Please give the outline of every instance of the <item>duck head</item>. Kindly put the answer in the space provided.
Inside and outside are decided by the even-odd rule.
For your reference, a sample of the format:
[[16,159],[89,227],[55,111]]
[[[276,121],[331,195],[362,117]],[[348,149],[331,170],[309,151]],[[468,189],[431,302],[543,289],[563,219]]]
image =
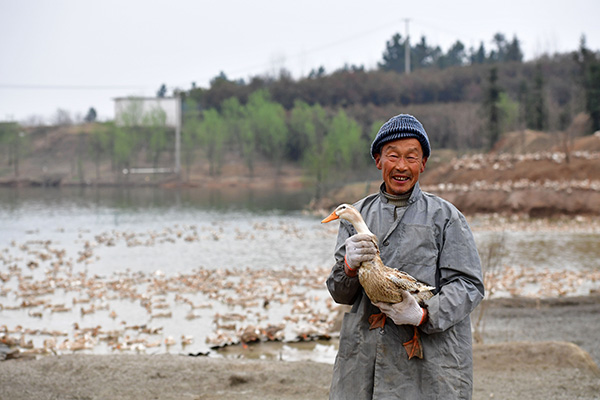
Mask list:
[[320,222],[325,223],[338,219],[343,219],[351,223],[356,229],[357,233],[363,233],[372,234],[365,223],[364,220],[359,212],[356,208],[349,204],[341,204],[327,217]]

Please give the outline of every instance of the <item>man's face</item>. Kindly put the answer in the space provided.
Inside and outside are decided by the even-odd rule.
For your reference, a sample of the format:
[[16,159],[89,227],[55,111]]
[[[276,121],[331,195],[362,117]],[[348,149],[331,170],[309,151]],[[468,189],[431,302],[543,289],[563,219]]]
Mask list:
[[417,182],[420,174],[425,170],[425,166],[427,159],[423,157],[423,152],[419,141],[414,138],[406,138],[385,143],[381,149],[380,153],[375,155],[375,160],[377,168],[381,170],[387,193],[398,195],[404,194],[411,190]]

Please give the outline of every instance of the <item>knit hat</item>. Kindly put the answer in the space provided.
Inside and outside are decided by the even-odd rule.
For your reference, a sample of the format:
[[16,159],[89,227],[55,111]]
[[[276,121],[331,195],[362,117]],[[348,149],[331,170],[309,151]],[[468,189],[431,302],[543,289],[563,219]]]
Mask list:
[[373,158],[375,158],[375,154],[380,153],[381,149],[385,143],[398,139],[409,138],[415,138],[420,142],[423,152],[425,158],[429,157],[431,150],[430,143],[426,132],[421,123],[416,118],[411,115],[405,114],[400,114],[388,120],[379,130],[371,146],[371,154]]

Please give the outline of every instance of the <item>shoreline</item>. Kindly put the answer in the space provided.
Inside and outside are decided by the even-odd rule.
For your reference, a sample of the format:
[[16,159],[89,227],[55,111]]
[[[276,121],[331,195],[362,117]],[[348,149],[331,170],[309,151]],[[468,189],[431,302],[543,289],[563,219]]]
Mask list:
[[[12,360],[0,362],[0,385],[5,399],[24,399],[83,398],[90,399],[113,398],[142,399],[152,398],[171,399],[308,399],[327,399],[333,365],[311,361],[287,361],[241,358],[238,354],[228,358],[196,357],[169,354],[149,355],[116,354],[102,355],[69,354],[43,357],[36,360]],[[474,399],[504,398],[553,399],[596,399],[600,389],[600,371],[597,364],[600,357],[600,345],[593,334],[600,329],[600,319],[590,317],[600,312],[600,295],[543,299],[500,299],[490,300],[484,316],[483,343],[474,343]],[[240,352],[253,350],[251,345],[246,349],[239,348]]]

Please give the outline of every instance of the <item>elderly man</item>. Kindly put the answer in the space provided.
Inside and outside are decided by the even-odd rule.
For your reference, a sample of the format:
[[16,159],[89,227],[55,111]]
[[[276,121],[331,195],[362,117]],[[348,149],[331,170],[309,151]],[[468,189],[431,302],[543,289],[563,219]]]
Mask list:
[[[340,344],[335,364],[330,393],[330,399],[471,399],[473,381],[471,324],[469,315],[485,296],[480,261],[471,231],[463,215],[450,203],[436,196],[421,191],[418,181],[431,152],[429,139],[421,123],[411,115],[402,114],[392,118],[381,127],[371,146],[371,154],[378,169],[382,171],[383,182],[379,192],[368,196],[354,204],[361,213],[369,228],[378,237],[380,256],[385,265],[404,271],[423,283],[435,287],[434,296],[421,307],[410,293],[398,304],[372,304],[359,283],[357,273],[362,262],[372,259],[378,250],[369,238],[359,234],[345,221],[341,221],[335,252],[336,262],[327,280],[328,289],[336,303],[352,305],[351,311],[345,314],[340,334]],[[423,358],[410,358],[403,344],[411,342],[416,328],[419,332],[423,353]],[[374,329],[369,317],[384,312],[388,317]]]

